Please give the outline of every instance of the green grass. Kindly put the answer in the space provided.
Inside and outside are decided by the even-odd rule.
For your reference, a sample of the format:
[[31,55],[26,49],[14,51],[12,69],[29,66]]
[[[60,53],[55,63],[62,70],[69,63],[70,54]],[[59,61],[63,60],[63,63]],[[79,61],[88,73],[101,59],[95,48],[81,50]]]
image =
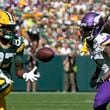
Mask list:
[[38,92],[34,93],[18,92],[14,92],[12,93],[8,96],[7,97],[7,104],[8,110],[93,110],[92,106],[93,102],[93,100],[95,93],[87,92],[89,93],[63,93],[57,92],[59,93],[52,92],[54,93],[48,92],[40,92],[42,93]]

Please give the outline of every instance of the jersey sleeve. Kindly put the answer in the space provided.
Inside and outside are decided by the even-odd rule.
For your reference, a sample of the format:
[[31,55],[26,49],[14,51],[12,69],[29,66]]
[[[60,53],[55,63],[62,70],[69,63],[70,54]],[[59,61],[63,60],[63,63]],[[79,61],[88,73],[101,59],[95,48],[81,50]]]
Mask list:
[[18,47],[20,48],[17,48],[16,52],[19,53],[24,51],[24,50],[25,45],[24,42]]
[[110,65],[109,60],[106,56],[106,54],[105,56],[103,52],[98,54],[97,55],[97,59],[95,55],[95,59],[93,58],[96,63],[101,69],[105,74],[109,69]]
[[16,54],[15,59],[15,63],[23,63],[23,55],[25,46],[24,41],[24,39],[23,38],[18,36],[15,40],[15,44],[14,44],[16,48]]
[[105,33],[101,33],[97,38],[99,39],[97,39],[100,44],[100,46],[105,46],[109,44],[110,44],[110,35]]

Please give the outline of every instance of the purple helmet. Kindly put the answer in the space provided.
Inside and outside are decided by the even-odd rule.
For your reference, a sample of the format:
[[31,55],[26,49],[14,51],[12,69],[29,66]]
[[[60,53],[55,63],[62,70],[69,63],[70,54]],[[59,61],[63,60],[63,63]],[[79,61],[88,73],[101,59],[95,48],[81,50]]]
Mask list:
[[95,12],[89,12],[82,18],[81,25],[81,29],[82,39],[83,41],[86,37],[88,40],[92,40],[101,30],[103,25],[104,25],[104,21],[102,16],[99,14]]

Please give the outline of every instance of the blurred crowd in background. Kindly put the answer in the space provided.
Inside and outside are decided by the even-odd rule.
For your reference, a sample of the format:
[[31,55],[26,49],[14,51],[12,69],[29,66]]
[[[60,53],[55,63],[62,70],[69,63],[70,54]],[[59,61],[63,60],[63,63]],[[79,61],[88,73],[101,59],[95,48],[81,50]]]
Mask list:
[[73,51],[77,52],[78,55],[82,55],[81,53],[82,43],[80,38],[81,36],[80,29],[79,31],[81,19],[83,15],[89,11],[96,11],[100,13],[104,18],[108,12],[109,2],[108,4],[109,0],[103,0],[0,0],[0,7],[8,11],[14,15],[16,17],[17,23],[16,30],[15,28],[16,34],[18,34],[25,38],[25,44],[27,47],[32,45],[29,37],[32,37],[27,34],[28,31],[31,31],[36,34],[36,33],[40,35],[39,43],[40,47],[44,47],[45,46],[50,47],[55,51],[56,55],[63,55],[71,53]]

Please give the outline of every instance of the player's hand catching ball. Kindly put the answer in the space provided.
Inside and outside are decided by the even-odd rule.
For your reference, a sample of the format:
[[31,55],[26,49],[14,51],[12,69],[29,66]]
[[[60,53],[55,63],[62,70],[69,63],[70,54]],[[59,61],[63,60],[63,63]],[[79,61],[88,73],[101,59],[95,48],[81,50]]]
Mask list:
[[26,81],[31,80],[32,82],[36,80],[40,77],[40,73],[35,74],[33,73],[37,70],[37,66],[35,66],[30,72],[26,73],[23,74],[23,77]]

